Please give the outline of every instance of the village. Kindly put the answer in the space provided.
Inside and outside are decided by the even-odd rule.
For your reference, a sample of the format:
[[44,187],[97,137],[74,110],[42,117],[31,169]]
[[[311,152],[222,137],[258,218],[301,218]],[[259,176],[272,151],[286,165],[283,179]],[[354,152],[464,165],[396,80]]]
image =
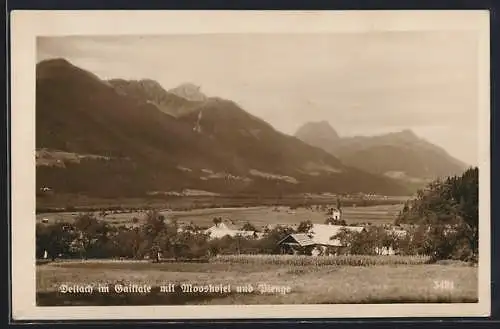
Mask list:
[[[347,211],[351,217],[346,222],[345,212],[338,200],[336,205],[309,206],[303,207],[271,207],[259,209],[259,214],[265,217],[279,216],[285,220],[277,222],[253,221],[257,216],[245,216],[254,209],[231,209],[232,213],[212,217],[210,222],[208,213],[201,213],[194,221],[176,217],[184,212],[144,210],[132,213],[126,210],[73,213],[71,217],[64,220],[58,215],[54,215],[49,223],[49,218],[41,217],[37,225],[37,258],[42,260],[71,258],[140,259],[156,262],[202,259],[220,255],[266,254],[283,255],[331,256],[361,254],[388,256],[408,253],[408,245],[413,238],[409,231],[414,231],[414,226],[406,224],[394,225],[394,218],[372,223],[365,220],[352,220],[353,214],[360,214],[360,218],[370,218],[361,214],[370,213],[360,207],[355,208],[351,206]],[[219,214],[223,210],[214,210],[213,214]],[[115,222],[116,218],[123,218],[122,222]]]
[[[314,224],[309,221],[303,221],[299,224],[283,225],[284,227],[294,231],[277,242],[280,248],[280,254],[299,254],[315,256],[333,256],[347,253],[348,241],[341,238],[342,233],[355,233],[362,234],[367,232],[367,227],[372,225],[359,225],[354,224],[348,225],[342,218],[342,209],[339,207],[329,207],[324,224]],[[214,218],[214,225],[203,231],[211,239],[220,239],[227,236],[234,238],[261,239],[265,237],[267,232],[275,228],[276,224],[266,225],[261,231],[257,231],[249,222],[242,227],[235,226],[229,219],[225,221],[221,218]],[[374,254],[379,255],[395,255],[398,251],[395,243],[384,243],[382,240],[380,245],[374,247]],[[395,239],[406,237],[407,231],[400,226],[390,225],[381,225],[388,236],[394,236]],[[247,227],[254,228],[254,230],[248,229]]]

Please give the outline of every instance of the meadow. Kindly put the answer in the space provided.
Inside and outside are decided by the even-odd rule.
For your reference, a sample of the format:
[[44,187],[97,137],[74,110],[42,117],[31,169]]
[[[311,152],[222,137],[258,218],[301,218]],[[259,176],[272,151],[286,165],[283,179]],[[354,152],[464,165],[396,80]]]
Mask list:
[[[275,263],[266,260],[249,262],[215,260],[205,263],[150,263],[142,261],[59,261],[36,266],[37,305],[132,305],[213,304],[217,305],[230,304],[326,304],[349,303],[386,303],[477,302],[477,288],[478,284],[477,267],[458,262],[450,264],[429,264],[409,261],[407,265],[390,256],[370,256],[375,258],[386,257],[384,262],[371,261],[363,266],[351,266],[352,262],[347,262],[343,265],[334,265],[325,262],[318,265],[293,265],[301,263],[287,261]],[[96,291],[91,294],[63,294],[57,291],[63,283],[69,286],[75,285],[92,284],[96,288],[98,284],[110,287],[112,293],[100,293]],[[225,293],[185,293],[179,288],[186,283],[197,285],[230,285],[230,291]],[[128,285],[132,284],[153,286],[149,294],[133,293],[126,294],[113,292],[114,284]],[[171,292],[161,292],[160,287],[175,283],[175,290]],[[258,289],[263,286],[287,288],[287,289],[264,291]],[[448,282],[445,287],[439,282]]]
[[293,266],[299,265],[302,266],[327,266],[331,265],[346,266],[363,266],[386,265],[416,265],[425,264],[430,262],[430,256],[411,256],[393,255],[387,256],[357,255],[339,255],[334,257],[330,256],[319,256],[313,257],[306,255],[277,255],[261,254],[259,255],[219,255],[211,259],[212,263],[248,264],[260,265],[267,264]]
[[[175,219],[181,224],[193,223],[198,226],[207,227],[213,225],[212,219],[215,217],[221,217],[224,219],[230,219],[236,226],[241,226],[248,222],[257,227],[262,227],[269,224],[294,225],[306,220],[311,220],[311,222],[320,224],[324,223],[326,217],[325,212],[315,209],[299,208],[292,210],[288,207],[256,206],[258,207],[210,208],[196,209],[183,211],[179,210],[163,210],[159,211],[169,219]],[[385,224],[392,224],[398,213],[402,208],[402,204],[395,204],[393,205],[383,205],[348,207],[343,207],[343,214],[342,218],[349,224],[364,223],[370,223],[378,225]],[[134,217],[138,218],[137,226],[144,222],[145,213],[135,211],[125,213],[110,213],[104,219],[109,223],[119,225],[130,225]],[[59,220],[71,222],[78,216],[79,212],[61,212],[57,213],[40,213],[36,215],[37,222],[41,222],[42,218],[48,219],[49,223]],[[96,215],[100,214],[96,211]]]

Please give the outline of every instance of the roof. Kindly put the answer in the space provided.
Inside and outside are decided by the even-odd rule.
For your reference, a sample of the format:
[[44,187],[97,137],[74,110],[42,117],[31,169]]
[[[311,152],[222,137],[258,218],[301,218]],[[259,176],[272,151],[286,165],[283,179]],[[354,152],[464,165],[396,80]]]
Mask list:
[[327,245],[339,246],[341,245],[340,241],[336,240],[332,240],[331,238],[339,233],[344,229],[349,231],[360,232],[364,230],[364,227],[346,226],[337,225],[319,224],[313,224],[312,228],[310,229],[309,233],[313,234],[313,239],[316,244]]
[[300,246],[317,245],[342,246],[342,243],[337,239],[332,239],[330,238],[341,232],[342,228],[350,231],[359,232],[363,231],[365,229],[362,227],[346,226],[335,225],[319,224],[313,224],[313,226],[307,234],[305,233],[291,234],[286,237],[277,243],[284,243],[287,239],[291,238],[297,242]]
[[307,234],[303,233],[297,233],[295,234],[290,234],[278,242],[278,244],[285,243],[287,243],[286,240],[290,240],[292,239],[302,247],[316,244]]
[[232,225],[230,226],[225,223],[219,223],[218,225],[214,225],[206,230],[204,232],[209,234],[211,238],[220,238],[226,236],[232,236],[232,237],[240,235],[241,236],[252,236],[256,233],[253,231],[245,231],[237,229],[234,229]]
[[224,229],[237,230],[239,229],[238,226],[235,225],[227,221],[224,221],[217,224],[215,224],[210,228],[219,229]]

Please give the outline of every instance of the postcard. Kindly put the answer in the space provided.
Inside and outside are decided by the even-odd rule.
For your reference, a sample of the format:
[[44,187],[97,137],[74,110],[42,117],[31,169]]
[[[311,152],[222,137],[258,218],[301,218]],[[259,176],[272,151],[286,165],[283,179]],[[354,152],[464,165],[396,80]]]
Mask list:
[[14,11],[11,15],[11,197],[12,312],[15,320],[142,319],[244,319],[489,316],[490,312],[490,176],[489,11]]

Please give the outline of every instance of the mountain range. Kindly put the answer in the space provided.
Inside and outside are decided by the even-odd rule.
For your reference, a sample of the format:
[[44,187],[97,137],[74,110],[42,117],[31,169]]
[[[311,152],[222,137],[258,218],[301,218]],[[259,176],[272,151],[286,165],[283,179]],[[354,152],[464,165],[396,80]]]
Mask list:
[[467,165],[451,156],[443,149],[419,137],[412,131],[408,129],[402,131],[373,136],[340,137],[334,128],[326,121],[306,123],[296,131],[295,136],[308,144],[321,148],[340,159],[344,164],[372,173],[386,176],[418,185],[425,183],[438,177],[460,174],[466,169]]
[[36,120],[37,188],[49,187],[56,192],[108,197],[140,196],[186,190],[232,195],[279,195],[301,193],[376,193],[388,195],[407,195],[412,192],[409,187],[399,180],[352,166],[331,153],[302,140],[303,134],[299,138],[281,133],[263,120],[250,114],[233,101],[204,95],[198,86],[189,83],[167,90],[154,80],[125,80],[121,79],[103,80],[92,73],[78,67],[63,59],[53,59],[39,62],[36,68]]

